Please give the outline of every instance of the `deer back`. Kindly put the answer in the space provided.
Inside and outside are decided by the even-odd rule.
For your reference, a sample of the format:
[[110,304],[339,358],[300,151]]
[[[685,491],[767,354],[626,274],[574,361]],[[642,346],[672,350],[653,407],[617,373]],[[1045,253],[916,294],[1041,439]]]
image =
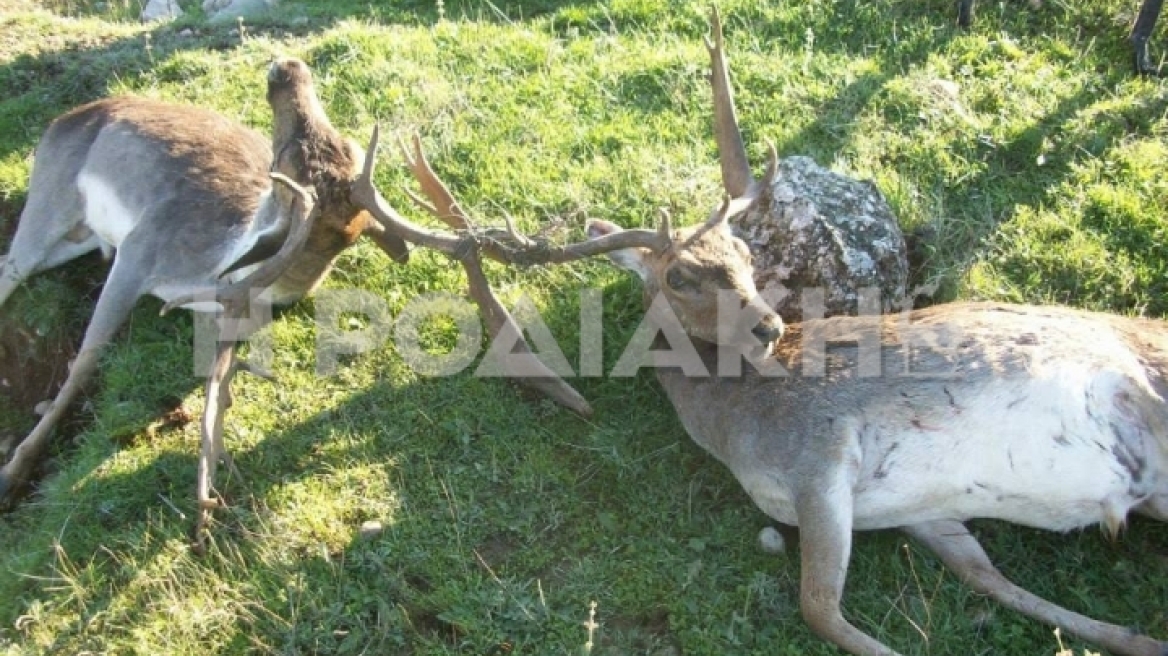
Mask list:
[[136,97],[108,98],[88,104],[61,116],[50,126],[37,148],[28,201],[21,220],[21,230],[49,232],[75,224],[73,240],[94,232],[106,249],[132,248],[142,256],[141,279],[163,286],[212,282],[257,235],[279,220],[277,209],[266,201],[271,184],[268,174],[271,152],[268,139],[211,111]]

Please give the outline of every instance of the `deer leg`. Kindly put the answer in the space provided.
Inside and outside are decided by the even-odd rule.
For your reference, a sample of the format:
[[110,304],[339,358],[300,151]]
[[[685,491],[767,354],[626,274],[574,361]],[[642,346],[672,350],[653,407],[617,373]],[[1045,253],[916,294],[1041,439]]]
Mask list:
[[6,501],[8,496],[27,481],[42,456],[56,425],[98,368],[101,350],[109,342],[125,320],[140,294],[138,283],[139,272],[133,260],[117,259],[96,305],[93,317],[88,327],[79,352],[71,367],[65,382],[52,402],[33,430],[17,447],[11,459],[0,471],[0,502]]
[[1095,620],[1065,609],[1041,598],[1012,583],[996,569],[978,542],[959,521],[939,521],[905,527],[905,531],[939,557],[945,565],[976,591],[989,596],[1006,607],[1066,631],[1082,639],[1096,644],[1117,655],[1130,656],[1168,656],[1168,643],[1155,640],[1122,627]]
[[201,446],[197,469],[197,487],[198,517],[195,528],[197,545],[202,546],[206,527],[212,510],[223,505],[213,489],[213,481],[220,458],[226,458],[228,466],[233,467],[223,441],[223,416],[232,403],[230,384],[236,370],[236,343],[232,341],[218,343],[214,363],[205,388],[205,407],[201,423]]
[[706,38],[706,45],[711,61],[710,81],[713,93],[714,115],[714,131],[719,153],[724,189],[733,199],[745,195],[753,181],[738,122],[724,49],[722,26],[719,14],[716,8],[711,11],[711,25],[712,39]]
[[957,23],[960,28],[969,28],[972,24],[975,0],[958,0],[957,4],[958,14]]
[[1158,75],[1158,68],[1153,65],[1148,50],[1148,43],[1162,8],[1163,0],[1144,0],[1129,38],[1133,47],[1133,59],[1135,73],[1141,75]]
[[798,497],[796,508],[799,525],[801,564],[800,608],[803,618],[818,635],[850,653],[859,656],[899,656],[896,652],[863,632],[851,624],[843,617],[840,606],[850,557],[853,504],[850,485],[843,481],[834,481]]

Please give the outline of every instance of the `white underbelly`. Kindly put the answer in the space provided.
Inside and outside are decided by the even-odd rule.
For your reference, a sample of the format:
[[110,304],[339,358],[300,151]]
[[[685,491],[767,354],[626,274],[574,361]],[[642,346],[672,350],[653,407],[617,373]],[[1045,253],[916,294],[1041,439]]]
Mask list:
[[890,436],[894,427],[900,433],[890,439],[879,438],[865,449],[865,460],[855,490],[854,518],[857,529],[875,529],[941,519],[994,518],[1052,530],[1068,530],[1100,522],[1116,525],[1148,495],[1131,469],[1132,453],[1143,453],[1148,444],[1140,441],[1141,429],[1133,424],[1139,420],[1116,409],[1116,396],[1127,383],[1116,376],[1081,381],[1047,380],[1020,381],[1018,387],[998,386],[999,393],[975,396],[945,420],[902,418],[900,425],[883,427]]
[[[1052,530],[1068,530],[1101,522],[1115,529],[1133,508],[1157,493],[1149,471],[1139,472],[1139,463],[1148,461],[1161,438],[1151,434],[1131,402],[1138,392],[1129,378],[1108,373],[1075,376],[1070,374],[1037,380],[1000,381],[981,390],[955,390],[954,404],[915,413],[903,407],[867,408],[850,418],[836,417],[855,427],[859,458],[853,489],[853,527],[858,530],[890,528],[931,521],[991,518]],[[792,525],[799,524],[793,492],[785,482],[799,479],[775,462],[739,473],[739,480],[760,508],[774,519]]]

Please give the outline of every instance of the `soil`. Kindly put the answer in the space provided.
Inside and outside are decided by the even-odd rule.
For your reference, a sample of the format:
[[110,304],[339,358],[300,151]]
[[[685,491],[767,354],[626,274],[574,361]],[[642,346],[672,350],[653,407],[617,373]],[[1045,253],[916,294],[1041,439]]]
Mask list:
[[[47,336],[40,336],[18,316],[0,307],[0,461],[6,460],[9,452],[36,423],[35,409],[38,404],[53,397],[65,380],[70,362],[76,354],[82,335],[59,331]],[[89,256],[77,261],[86,265],[64,267],[48,275],[60,276],[65,283],[76,291],[80,302],[92,305],[96,301],[105,267],[91,265]],[[20,208],[0,197],[0,251],[6,251],[16,224]],[[62,427],[68,432],[68,425]]]

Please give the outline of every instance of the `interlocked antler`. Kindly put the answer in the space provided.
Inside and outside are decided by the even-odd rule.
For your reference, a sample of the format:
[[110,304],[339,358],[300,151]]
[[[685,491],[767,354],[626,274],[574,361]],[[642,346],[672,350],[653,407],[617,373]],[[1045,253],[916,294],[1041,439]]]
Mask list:
[[[504,331],[516,337],[517,355],[529,355],[531,351],[518,325],[494,294],[482,270],[482,258],[486,257],[506,264],[526,265],[568,262],[624,248],[637,247],[661,251],[671,244],[671,230],[668,220],[663,220],[657,231],[628,230],[594,240],[559,246],[529,238],[518,233],[508,221],[508,228],[478,230],[427,162],[417,136],[413,140],[413,152],[402,146],[403,153],[428,202],[411,193],[411,198],[421,207],[451,227],[456,233],[431,230],[413,224],[393,210],[371,183],[379,138],[379,129],[375,126],[367,151],[363,173],[351,189],[351,199],[371,213],[385,228],[412,242],[438,250],[458,260],[466,270],[470,295],[482,311],[492,338]],[[536,374],[505,371],[509,363],[502,363],[505,374],[539,391],[561,404],[585,416],[591,415],[591,407],[579,393],[548,368],[542,367]]]

